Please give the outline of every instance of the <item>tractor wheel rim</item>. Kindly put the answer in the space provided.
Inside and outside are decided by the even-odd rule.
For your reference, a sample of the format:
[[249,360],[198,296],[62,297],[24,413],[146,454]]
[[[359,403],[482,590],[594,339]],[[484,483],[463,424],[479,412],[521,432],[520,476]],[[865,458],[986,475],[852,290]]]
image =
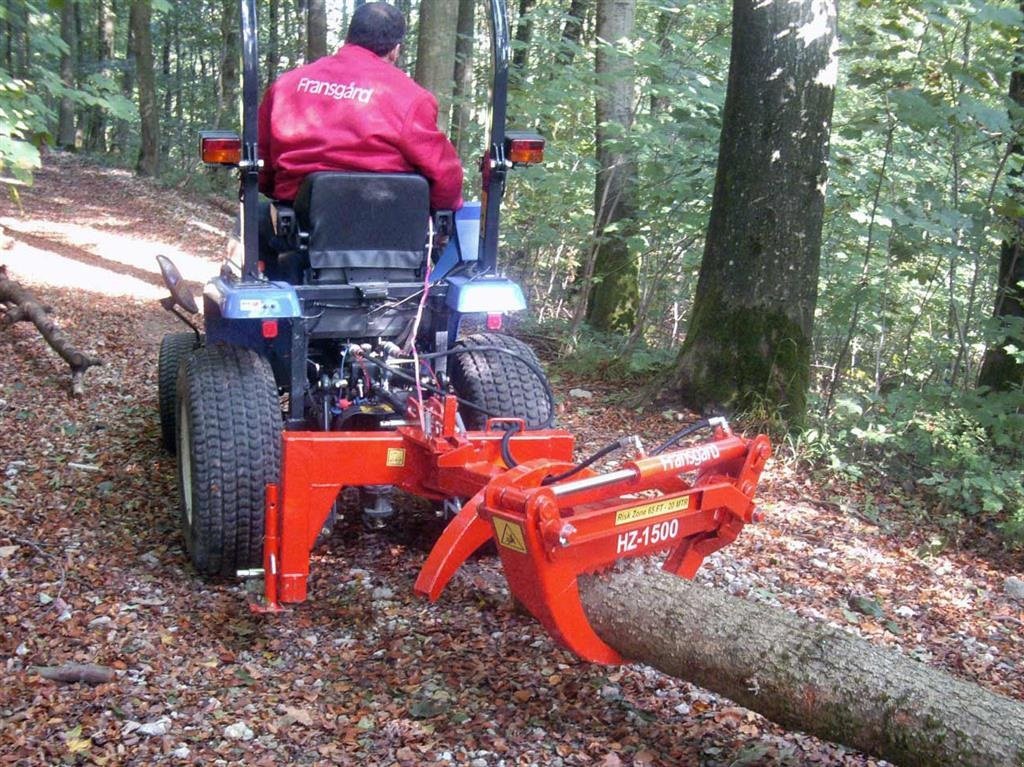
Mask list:
[[183,400],[179,407],[178,421],[180,438],[179,442],[178,461],[181,478],[182,500],[187,523],[191,528],[193,512],[191,455],[191,439],[187,409]]

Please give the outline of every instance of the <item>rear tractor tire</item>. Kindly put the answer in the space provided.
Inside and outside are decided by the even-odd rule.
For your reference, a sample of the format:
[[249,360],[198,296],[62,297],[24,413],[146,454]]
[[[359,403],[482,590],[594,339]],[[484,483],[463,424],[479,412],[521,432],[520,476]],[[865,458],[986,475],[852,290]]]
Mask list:
[[158,393],[162,448],[170,454],[174,454],[176,449],[176,416],[177,410],[176,387],[179,363],[199,346],[195,333],[189,332],[165,334],[161,341],[158,359]]
[[181,505],[180,523],[187,551],[196,570],[203,575],[233,576],[237,570],[258,567],[262,564],[266,484],[280,480],[282,417],[274,375],[268,360],[251,350],[217,344],[198,349],[181,363],[177,381],[178,414],[177,419],[178,482]]
[[[466,350],[452,355],[449,369],[455,392],[460,398],[477,404],[496,416],[523,419],[530,429],[550,427],[553,423],[552,401],[549,397],[550,388],[535,354],[527,344],[511,336],[494,333],[477,333],[461,339],[453,346],[457,350]],[[473,408],[462,406],[460,411],[467,429],[478,430],[485,428],[489,415]],[[535,366],[535,371],[516,357],[527,360]],[[493,346],[511,353],[493,350]]]

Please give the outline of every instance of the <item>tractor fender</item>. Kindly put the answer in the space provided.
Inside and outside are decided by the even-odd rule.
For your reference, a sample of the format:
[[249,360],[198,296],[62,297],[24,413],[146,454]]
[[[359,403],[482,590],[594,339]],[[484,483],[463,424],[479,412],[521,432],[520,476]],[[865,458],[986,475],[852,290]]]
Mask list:
[[301,317],[301,309],[297,293],[293,287],[285,283],[273,282],[262,282],[230,283],[220,276],[207,283],[204,289],[204,298],[218,307],[220,316],[227,320],[246,319],[281,319]]

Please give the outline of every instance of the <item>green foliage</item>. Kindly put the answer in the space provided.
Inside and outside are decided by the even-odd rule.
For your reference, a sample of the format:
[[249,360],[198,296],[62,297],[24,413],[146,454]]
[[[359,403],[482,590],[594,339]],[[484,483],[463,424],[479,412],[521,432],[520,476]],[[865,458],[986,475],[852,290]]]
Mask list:
[[[662,375],[671,363],[673,354],[668,350],[653,348],[645,344],[630,345],[628,339],[620,334],[600,332],[584,326],[577,336],[571,350],[559,349],[548,364],[549,369],[556,375],[562,372],[603,380],[619,380],[623,378],[646,381]],[[568,321],[555,319],[540,324],[527,322],[517,331],[541,349],[566,338],[570,328]]]
[[930,385],[921,391],[899,390],[880,397],[847,398],[839,402],[830,420],[810,428],[794,440],[795,453],[839,477],[871,484],[882,480],[916,488],[931,504],[936,516],[979,517],[1001,523],[1009,535],[1019,535],[1024,528],[1024,392],[992,393],[965,392],[951,396],[947,387]]
[[[0,175],[19,183],[31,183],[32,171],[40,165],[38,143],[46,134],[46,123],[47,111],[39,96],[31,91],[31,82],[15,78],[0,68]],[[0,184],[6,179],[0,178]]]

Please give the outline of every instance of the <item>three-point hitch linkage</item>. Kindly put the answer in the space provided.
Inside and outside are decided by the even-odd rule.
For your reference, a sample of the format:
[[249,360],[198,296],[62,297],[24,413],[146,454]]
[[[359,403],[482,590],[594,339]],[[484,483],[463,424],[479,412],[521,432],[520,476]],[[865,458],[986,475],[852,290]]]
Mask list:
[[254,610],[279,611],[282,602],[301,602],[307,597],[310,552],[342,487],[391,485],[432,500],[468,499],[434,546],[416,582],[415,590],[435,601],[459,567],[482,543],[494,538],[512,593],[560,643],[588,661],[617,664],[623,659],[594,633],[580,604],[577,576],[605,569],[620,559],[669,550],[663,569],[689,579],[707,555],[734,540],[744,525],[759,518],[752,498],[771,448],[767,436],[750,440],[733,434],[724,418],[699,423],[714,432],[710,441],[684,447],[674,445],[681,433],[648,455],[638,455],[610,473],[599,474],[572,460],[574,438],[562,429],[525,430],[521,421],[493,418],[482,432],[460,430],[455,397],[433,398],[420,404],[410,399],[407,425],[388,432],[285,432],[283,438],[281,482],[267,487],[264,564],[265,602]]

